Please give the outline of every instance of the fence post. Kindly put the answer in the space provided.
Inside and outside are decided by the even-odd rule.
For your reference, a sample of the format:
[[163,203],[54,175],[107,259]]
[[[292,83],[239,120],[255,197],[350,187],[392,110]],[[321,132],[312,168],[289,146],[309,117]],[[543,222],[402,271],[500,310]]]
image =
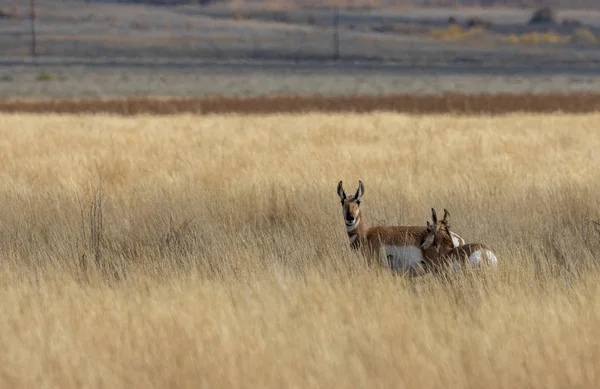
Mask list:
[[339,33],[339,6],[336,5],[334,9],[334,16],[333,20],[334,24],[333,29],[333,59],[338,62],[340,55],[339,48],[340,44]]
[[37,54],[36,51],[37,47],[36,36],[36,28],[35,24],[36,16],[36,7],[35,0],[30,0],[30,7],[31,29],[31,56],[35,59]]

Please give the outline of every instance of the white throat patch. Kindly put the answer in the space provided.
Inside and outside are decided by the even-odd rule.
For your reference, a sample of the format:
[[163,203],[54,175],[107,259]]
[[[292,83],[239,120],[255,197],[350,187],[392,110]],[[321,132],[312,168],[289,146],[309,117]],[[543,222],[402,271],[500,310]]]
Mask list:
[[347,232],[351,232],[356,230],[360,222],[360,219],[357,219],[354,224],[350,225],[347,225],[346,223],[346,230]]

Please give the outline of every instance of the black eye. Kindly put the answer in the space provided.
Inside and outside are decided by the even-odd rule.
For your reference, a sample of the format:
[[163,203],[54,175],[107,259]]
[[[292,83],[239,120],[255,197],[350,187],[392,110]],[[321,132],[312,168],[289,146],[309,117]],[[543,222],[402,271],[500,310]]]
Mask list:
[[360,205],[360,200],[358,200],[356,201],[357,205]]

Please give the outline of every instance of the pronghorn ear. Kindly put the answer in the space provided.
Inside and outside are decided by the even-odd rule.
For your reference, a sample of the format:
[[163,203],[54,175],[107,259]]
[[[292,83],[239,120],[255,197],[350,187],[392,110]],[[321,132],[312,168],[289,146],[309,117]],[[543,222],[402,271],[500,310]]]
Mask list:
[[362,181],[360,179],[359,182],[359,186],[356,193],[354,197],[355,197],[356,200],[360,200],[364,193],[364,185]]
[[339,181],[337,188],[337,191],[339,196],[342,201],[346,199],[346,195],[343,189],[342,182],[343,181]]
[[432,212],[432,220],[434,225],[437,225],[438,221],[437,220],[437,216],[436,212],[434,208],[431,208]]

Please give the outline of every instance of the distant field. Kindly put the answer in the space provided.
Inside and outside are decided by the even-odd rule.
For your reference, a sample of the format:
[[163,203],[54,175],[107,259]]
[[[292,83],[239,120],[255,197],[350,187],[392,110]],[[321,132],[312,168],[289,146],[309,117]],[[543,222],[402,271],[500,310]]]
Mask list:
[[278,64],[257,61],[248,63],[160,65],[108,65],[74,66],[41,65],[37,67],[17,65],[0,66],[0,99],[29,98],[95,98],[156,96],[163,97],[251,97],[293,95],[304,96],[316,95],[335,96],[411,94],[422,95],[438,95],[444,93],[473,94],[482,93],[523,93],[527,94],[600,92],[600,72],[595,68],[571,68],[562,70],[517,68],[476,69],[467,65],[457,69],[428,66],[420,68],[400,66],[393,64],[342,64],[338,65],[318,63]]
[[[200,387],[247,388],[336,387],[503,388],[594,387],[598,385],[600,315],[594,308],[600,301],[598,257],[600,238],[593,220],[600,220],[598,168],[600,149],[599,115],[517,114],[501,117],[411,116],[389,113],[364,114],[149,116],[121,117],[102,115],[0,115],[0,194],[4,202],[0,212],[0,332],[0,383],[13,388],[59,388],[94,387],[129,388]],[[364,216],[372,224],[425,224],[432,206],[451,210],[454,229],[469,241],[486,242],[496,250],[500,259],[499,274],[468,275],[465,280],[405,279],[367,268],[349,249],[335,188],[340,179],[351,192],[360,178],[365,182]]]
[[[402,8],[342,11],[339,15],[339,64],[332,66],[335,50],[333,22],[334,14],[330,9],[262,8],[248,6],[208,7],[191,6],[159,7],[111,4],[40,0],[37,4],[37,63],[33,65],[30,56],[31,36],[26,4],[15,5],[19,18],[0,20],[0,97],[50,97],[169,96],[251,96],[300,94],[349,95],[413,93],[543,92],[600,91],[600,10],[559,10],[555,25],[532,26],[526,23],[534,9],[488,8]],[[467,22],[475,17],[491,23],[489,27],[469,27]],[[3,10],[13,10],[13,1],[0,1]],[[577,19],[582,25],[563,25],[564,19]],[[457,25],[449,25],[448,17],[456,17]]]

